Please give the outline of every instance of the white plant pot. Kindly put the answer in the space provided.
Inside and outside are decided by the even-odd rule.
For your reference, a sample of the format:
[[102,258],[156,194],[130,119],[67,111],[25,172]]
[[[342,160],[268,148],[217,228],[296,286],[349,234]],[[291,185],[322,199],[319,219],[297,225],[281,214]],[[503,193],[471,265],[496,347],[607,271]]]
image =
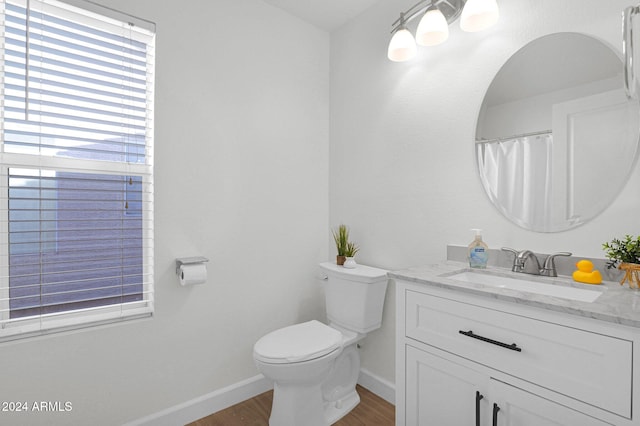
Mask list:
[[346,259],[343,266],[346,268],[350,268],[351,269],[356,268],[357,264],[354,259],[353,257],[346,257]]

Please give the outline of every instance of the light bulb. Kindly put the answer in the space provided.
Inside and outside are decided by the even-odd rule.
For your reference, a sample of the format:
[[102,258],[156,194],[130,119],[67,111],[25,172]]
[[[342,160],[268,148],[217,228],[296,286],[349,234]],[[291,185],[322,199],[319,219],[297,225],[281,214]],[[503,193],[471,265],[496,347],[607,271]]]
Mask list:
[[461,29],[467,32],[475,32],[483,30],[492,26],[498,21],[499,15],[499,11],[496,0],[468,0],[463,9],[460,20],[460,25]]
[[431,8],[423,16],[418,26],[416,33],[416,42],[421,45],[426,46],[433,46],[441,43],[448,39],[449,33],[448,24],[445,17],[438,8]]
[[417,53],[417,49],[415,41],[411,33],[407,29],[402,27],[397,31],[394,34],[389,44],[388,51],[388,57],[391,61],[400,62],[408,60],[414,57]]

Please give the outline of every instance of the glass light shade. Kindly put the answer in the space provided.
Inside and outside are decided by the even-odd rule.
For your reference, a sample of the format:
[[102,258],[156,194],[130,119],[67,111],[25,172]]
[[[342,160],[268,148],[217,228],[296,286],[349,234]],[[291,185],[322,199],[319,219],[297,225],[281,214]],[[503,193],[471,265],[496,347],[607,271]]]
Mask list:
[[423,46],[433,46],[444,42],[449,37],[449,27],[445,17],[439,9],[434,8],[427,11],[422,18],[418,26],[416,33],[416,42]]
[[388,57],[391,61],[400,62],[408,60],[414,57],[417,53],[417,49],[415,41],[411,33],[406,28],[402,28],[395,32],[389,44],[388,51]]
[[483,30],[492,26],[498,21],[499,15],[499,11],[496,0],[468,0],[463,9],[460,20],[460,25],[461,29],[467,32],[475,32]]

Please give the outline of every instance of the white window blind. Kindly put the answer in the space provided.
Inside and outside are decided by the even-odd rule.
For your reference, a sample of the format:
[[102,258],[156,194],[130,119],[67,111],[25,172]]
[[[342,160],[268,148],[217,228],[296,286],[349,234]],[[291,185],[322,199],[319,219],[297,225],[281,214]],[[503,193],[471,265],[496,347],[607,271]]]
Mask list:
[[154,32],[108,10],[98,14],[55,0],[3,0],[0,16],[2,20],[0,84],[2,89],[0,171],[0,340],[148,315],[153,312],[153,112]]

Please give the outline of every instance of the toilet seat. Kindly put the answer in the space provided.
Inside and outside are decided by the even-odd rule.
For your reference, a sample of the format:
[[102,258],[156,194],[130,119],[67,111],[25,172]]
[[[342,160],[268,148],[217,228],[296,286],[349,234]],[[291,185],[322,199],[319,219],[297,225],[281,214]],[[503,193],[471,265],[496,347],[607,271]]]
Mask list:
[[254,358],[262,362],[274,364],[283,364],[307,361],[322,357],[336,350],[342,346],[343,337],[342,333],[316,320],[285,327],[267,334],[257,341],[254,347]]

